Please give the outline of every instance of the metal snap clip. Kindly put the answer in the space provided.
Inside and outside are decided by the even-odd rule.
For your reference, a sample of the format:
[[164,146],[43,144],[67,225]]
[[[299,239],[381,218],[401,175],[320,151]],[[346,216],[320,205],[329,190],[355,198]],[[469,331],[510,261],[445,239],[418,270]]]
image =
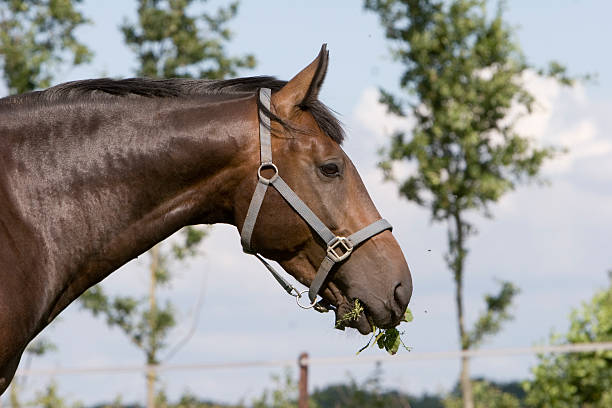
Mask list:
[[301,296],[305,293],[309,292],[309,290],[304,290],[298,293],[300,294],[296,297],[296,302],[298,306],[304,309],[309,309],[315,307],[316,304],[318,303],[316,299],[309,305],[305,306],[301,304],[300,305],[299,299],[303,297]]

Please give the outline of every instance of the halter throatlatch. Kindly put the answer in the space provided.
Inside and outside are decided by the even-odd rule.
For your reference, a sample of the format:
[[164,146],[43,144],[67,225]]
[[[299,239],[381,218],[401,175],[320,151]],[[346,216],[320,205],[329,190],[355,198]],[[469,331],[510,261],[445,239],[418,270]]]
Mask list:
[[[283,278],[264,258],[251,248],[250,244],[253,231],[265,194],[269,185],[273,186],[289,204],[320,237],[327,245],[326,255],[319,267],[308,291],[311,304],[307,306],[298,305],[305,308],[314,308],[319,311],[327,311],[326,307],[320,302],[316,302],[316,298],[330,271],[335,264],[346,259],[351,255],[355,248],[368,239],[386,230],[391,230],[392,226],[384,219],[380,219],[347,237],[337,236],[324,224],[283,180],[276,165],[272,161],[270,122],[270,118],[260,110],[259,117],[260,151],[261,163],[257,171],[258,181],[250,203],[241,233],[241,242],[244,252],[255,255],[266,267],[274,277],[289,294],[299,299],[305,291],[300,292]],[[271,92],[270,88],[261,88],[259,92],[259,100],[265,108],[270,110]],[[271,169],[274,173],[271,177],[267,178],[262,175],[262,170]]]

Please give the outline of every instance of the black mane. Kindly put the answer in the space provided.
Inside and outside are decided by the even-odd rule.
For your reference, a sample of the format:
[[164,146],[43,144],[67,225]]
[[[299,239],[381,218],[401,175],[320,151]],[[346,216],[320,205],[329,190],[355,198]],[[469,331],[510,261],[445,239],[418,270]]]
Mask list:
[[[256,76],[224,80],[206,80],[175,78],[169,79],[130,78],[118,80],[107,78],[84,80],[69,82],[52,87],[46,90],[33,92],[26,94],[7,97],[5,101],[11,103],[19,103],[30,102],[47,103],[82,98],[92,99],[97,98],[141,96],[139,97],[156,98],[183,97],[207,94],[232,94],[253,93],[262,88],[269,88],[274,92],[279,90],[288,82],[269,76]],[[331,111],[321,102],[317,100],[311,100],[299,107],[310,112],[323,132],[340,145],[344,139],[344,131],[341,124]],[[292,126],[265,109],[261,109],[272,119],[291,129]]]

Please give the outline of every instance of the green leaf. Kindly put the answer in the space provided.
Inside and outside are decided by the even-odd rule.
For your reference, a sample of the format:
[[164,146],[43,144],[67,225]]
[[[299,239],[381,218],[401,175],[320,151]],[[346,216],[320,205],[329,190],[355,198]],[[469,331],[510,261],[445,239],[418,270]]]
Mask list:
[[401,344],[400,334],[398,330],[394,328],[386,330],[384,336],[382,337],[385,350],[392,355],[396,354]]

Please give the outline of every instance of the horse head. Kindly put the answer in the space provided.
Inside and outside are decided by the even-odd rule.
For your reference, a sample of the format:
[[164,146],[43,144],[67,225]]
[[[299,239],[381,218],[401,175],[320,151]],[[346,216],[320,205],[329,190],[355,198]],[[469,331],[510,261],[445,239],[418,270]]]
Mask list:
[[[264,176],[264,181],[276,177],[276,172],[301,200],[336,237],[346,237],[381,219],[355,167],[340,145],[343,139],[343,131],[337,120],[317,98],[327,70],[328,54],[325,44],[316,59],[291,80],[272,90],[269,112],[263,111],[271,120],[271,150],[274,166],[260,165],[259,141],[253,144],[253,150],[247,153],[254,159],[244,164],[254,176],[257,168],[271,173]],[[337,321],[353,307],[355,300],[359,300],[364,309],[359,318],[347,324],[365,334],[369,333],[374,325],[383,328],[395,327],[401,321],[412,294],[411,274],[402,252],[391,231],[387,229],[377,232],[354,248],[350,248],[350,256],[335,263],[318,293],[335,308]],[[278,189],[270,188],[265,194],[250,239],[250,249],[278,262],[289,273],[304,285],[311,285],[323,260],[328,256],[329,243],[324,242],[319,232],[300,215]],[[247,177],[239,190],[235,218],[241,221],[243,231],[250,201],[254,190],[253,181],[257,177]],[[341,245],[337,250],[341,256],[348,249]],[[260,106],[259,121],[262,115]]]

